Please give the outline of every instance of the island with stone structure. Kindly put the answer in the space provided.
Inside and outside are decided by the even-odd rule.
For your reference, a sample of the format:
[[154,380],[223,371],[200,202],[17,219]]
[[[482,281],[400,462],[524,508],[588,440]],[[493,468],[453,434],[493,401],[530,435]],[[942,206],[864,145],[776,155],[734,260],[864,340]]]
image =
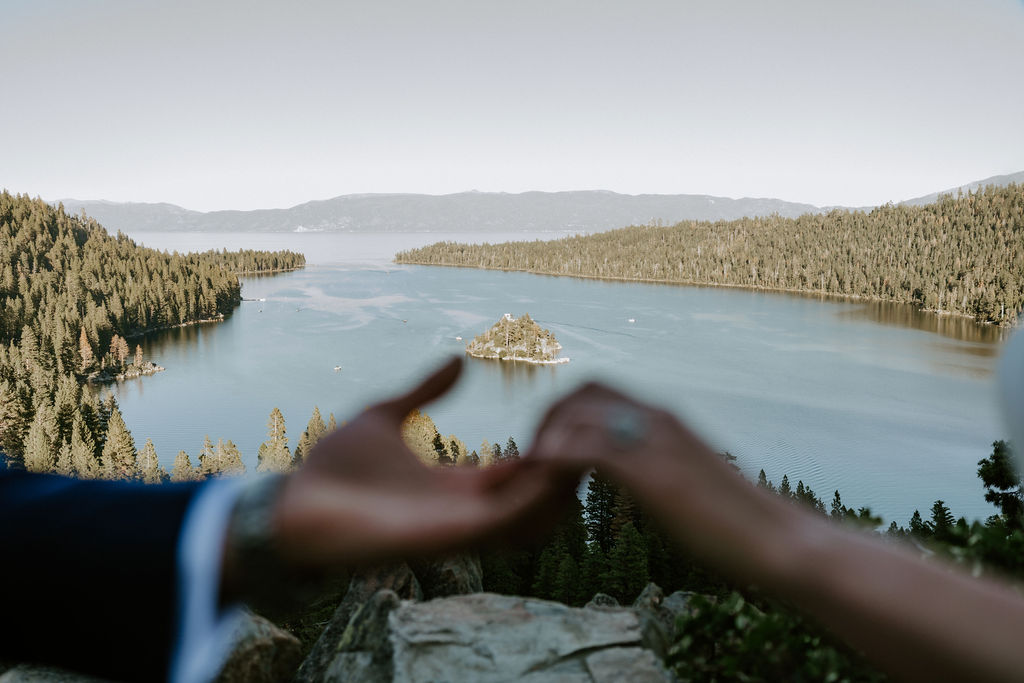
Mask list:
[[541,364],[557,364],[569,362],[569,358],[559,358],[558,353],[563,347],[549,330],[541,328],[526,312],[517,319],[507,312],[503,317],[488,330],[476,336],[466,347],[466,351],[471,357]]

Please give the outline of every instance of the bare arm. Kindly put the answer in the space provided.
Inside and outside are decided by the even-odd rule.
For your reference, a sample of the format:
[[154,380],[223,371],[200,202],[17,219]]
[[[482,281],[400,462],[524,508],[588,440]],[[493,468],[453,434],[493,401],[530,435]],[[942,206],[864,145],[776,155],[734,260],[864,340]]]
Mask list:
[[[820,621],[894,675],[907,680],[1024,680],[1024,599],[1007,585],[991,580],[978,580],[943,562],[923,560],[911,550],[842,527],[751,485],[670,414],[641,405],[606,388],[590,385],[553,408],[540,432],[537,455],[570,463],[594,463],[627,487],[694,553],[733,578],[752,582],[786,599]],[[606,428],[623,414],[642,421],[642,438],[625,444]]]

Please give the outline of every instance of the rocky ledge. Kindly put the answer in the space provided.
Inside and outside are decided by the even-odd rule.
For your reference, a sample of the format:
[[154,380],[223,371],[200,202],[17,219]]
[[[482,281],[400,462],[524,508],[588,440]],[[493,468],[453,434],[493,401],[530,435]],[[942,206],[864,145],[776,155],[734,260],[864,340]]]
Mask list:
[[[661,663],[675,637],[676,618],[688,608],[689,594],[678,592],[666,597],[656,585],[650,583],[630,608],[619,606],[613,598],[599,594],[582,609],[555,602],[481,592],[480,564],[471,556],[458,556],[439,562],[385,567],[356,576],[306,659],[299,665],[300,642],[262,617],[252,615],[236,638],[236,644],[219,679],[220,683],[293,681],[300,683],[409,683],[417,681],[445,681],[449,683],[492,683],[511,681],[538,683],[609,683],[616,682],[661,683],[677,680]],[[103,683],[56,669],[20,665],[0,676],[0,683]]]

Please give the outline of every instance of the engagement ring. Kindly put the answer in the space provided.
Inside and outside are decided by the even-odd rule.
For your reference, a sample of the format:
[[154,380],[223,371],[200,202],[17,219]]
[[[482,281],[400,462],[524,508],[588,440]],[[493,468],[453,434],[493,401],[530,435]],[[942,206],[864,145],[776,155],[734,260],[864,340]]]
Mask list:
[[648,432],[648,419],[642,412],[626,404],[619,404],[608,411],[606,422],[606,429],[615,446],[621,449],[628,449],[645,440]]

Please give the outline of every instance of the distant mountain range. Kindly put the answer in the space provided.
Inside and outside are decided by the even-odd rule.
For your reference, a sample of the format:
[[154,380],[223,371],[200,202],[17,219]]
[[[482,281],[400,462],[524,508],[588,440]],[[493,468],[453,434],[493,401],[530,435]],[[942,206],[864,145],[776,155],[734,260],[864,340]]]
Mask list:
[[[684,220],[728,220],[743,217],[775,214],[791,217],[843,207],[821,207],[775,199],[753,198],[734,199],[704,195],[627,195],[606,191],[528,192],[515,194],[472,192],[443,195],[397,194],[356,194],[308,202],[286,209],[197,212],[167,203],[119,203],[106,201],[67,199],[59,200],[68,212],[77,213],[83,210],[112,232],[175,231],[217,232],[296,232],[307,231],[384,232],[462,232],[569,231],[594,232],[660,220],[669,224]],[[991,184],[1024,183],[1024,172],[994,177],[945,191],[950,192]],[[905,201],[910,205],[932,202],[939,193]]]
[[914,205],[923,205],[931,203],[937,200],[940,195],[949,194],[955,195],[960,192],[974,191],[987,185],[1004,186],[1014,183],[1019,184],[1024,184],[1024,171],[1005,175],[995,176],[931,194],[916,198],[907,200],[900,203]]

